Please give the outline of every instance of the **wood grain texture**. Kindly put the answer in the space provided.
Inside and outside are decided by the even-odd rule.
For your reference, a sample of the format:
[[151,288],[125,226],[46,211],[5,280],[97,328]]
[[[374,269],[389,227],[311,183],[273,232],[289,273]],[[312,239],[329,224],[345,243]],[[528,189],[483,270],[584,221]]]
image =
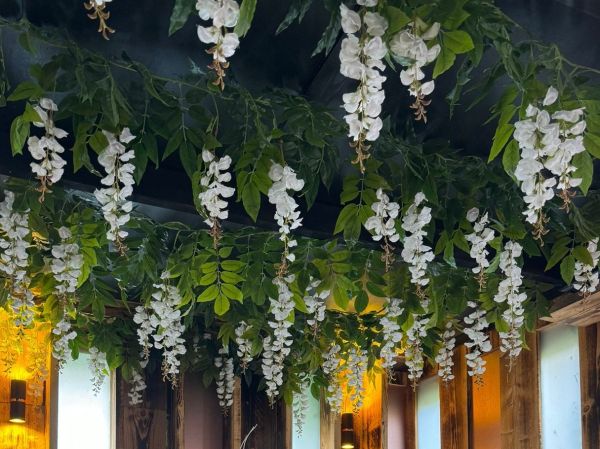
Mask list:
[[540,434],[539,387],[537,335],[532,333],[526,335],[526,342],[529,350],[524,349],[521,354],[513,363],[512,367],[508,366],[508,357],[501,357],[501,377],[500,381],[501,401],[501,449],[541,449]]
[[388,427],[387,432],[392,433],[393,428],[395,436],[391,441],[387,441],[388,445],[387,449],[416,449],[417,445],[416,424],[416,394],[408,377],[406,371],[399,371],[395,373],[394,383],[388,387],[388,410],[392,409],[392,401],[395,403],[393,408],[396,412],[393,418],[388,415]]
[[553,324],[561,324],[585,327],[600,322],[600,291],[585,297],[575,293],[570,293],[560,296],[552,301],[552,308],[548,317],[543,317],[542,320]]
[[341,425],[339,416],[331,412],[329,407],[325,399],[321,397],[320,406],[320,449],[328,449],[340,447],[341,436],[340,433],[341,432],[340,427]]
[[382,436],[383,406],[382,402],[383,394],[383,375],[377,375],[370,379],[366,375],[364,380],[365,390],[365,394],[362,407],[354,417],[354,425],[355,449],[383,449]]
[[144,394],[143,403],[138,406],[130,406],[128,398],[129,385],[118,373],[117,390],[117,424],[116,445],[118,449],[166,449],[173,440],[173,435],[168,412],[170,405],[170,386],[164,383],[161,378],[160,371],[146,377],[147,388]]
[[600,324],[596,324],[580,329],[579,334],[580,360],[581,378],[582,430],[583,449],[600,449],[600,334]]
[[[241,417],[242,431],[242,440],[256,424],[256,429],[247,440],[246,449],[285,449],[288,438],[286,434],[286,407],[283,401],[279,401],[272,408],[269,403],[268,399],[264,391],[258,391],[258,382],[256,381],[249,385],[242,381],[241,387],[242,409]],[[235,447],[231,449],[239,449]]]
[[455,377],[452,381],[446,382],[440,381],[441,442],[443,449],[468,449],[469,438],[468,431],[468,422],[469,416],[467,391],[468,387],[468,380],[465,356],[466,351],[465,346],[461,345],[455,349],[453,357],[454,364],[453,371]]

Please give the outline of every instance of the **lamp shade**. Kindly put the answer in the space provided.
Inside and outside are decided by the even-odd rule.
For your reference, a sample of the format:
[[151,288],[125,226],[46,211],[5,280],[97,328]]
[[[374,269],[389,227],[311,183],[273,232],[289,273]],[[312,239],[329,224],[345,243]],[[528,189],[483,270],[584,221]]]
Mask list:
[[22,380],[11,380],[10,393],[10,410],[9,421],[13,423],[25,423],[26,401],[26,381]]
[[351,413],[344,413],[341,417],[341,449],[354,449],[354,437],[353,414]]

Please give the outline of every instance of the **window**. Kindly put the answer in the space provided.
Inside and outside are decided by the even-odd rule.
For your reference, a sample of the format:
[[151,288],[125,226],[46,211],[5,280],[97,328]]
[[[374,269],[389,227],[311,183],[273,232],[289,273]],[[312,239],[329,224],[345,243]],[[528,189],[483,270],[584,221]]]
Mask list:
[[113,413],[111,387],[112,376],[105,381],[100,392],[96,395],[92,390],[89,367],[88,368],[89,355],[81,353],[77,360],[66,363],[58,378],[57,449],[81,449],[83,441],[86,449],[112,449],[113,445],[113,427],[112,423]]
[[303,393],[308,400],[308,407],[306,413],[301,435],[298,431],[295,418],[293,421],[292,432],[292,449],[318,449],[320,446],[320,404],[318,400],[313,397],[310,391],[304,391]]
[[424,380],[419,383],[417,390],[417,449],[441,449],[440,408],[440,399],[438,377],[437,375]]
[[541,332],[540,347],[540,378],[542,449],[552,449],[577,448],[582,447],[581,412],[580,374],[578,328],[569,326],[557,326]]

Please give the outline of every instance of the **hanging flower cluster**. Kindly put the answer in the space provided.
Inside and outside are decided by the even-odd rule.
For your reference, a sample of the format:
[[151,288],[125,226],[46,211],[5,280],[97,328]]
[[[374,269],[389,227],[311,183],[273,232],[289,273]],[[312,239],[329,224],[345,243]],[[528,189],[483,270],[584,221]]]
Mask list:
[[40,201],[43,201],[46,193],[51,191],[49,189],[51,185],[56,183],[62,178],[66,161],[60,156],[66,149],[56,140],[66,137],[69,133],[59,128],[55,127],[52,115],[59,110],[57,106],[51,99],[45,98],[40,98],[38,105],[33,106],[41,121],[39,122],[33,122],[33,125],[40,128],[44,128],[45,134],[41,139],[36,136],[29,137],[27,141],[28,150],[35,161],[30,164],[32,171],[40,181]]
[[306,306],[308,313],[307,323],[312,330],[314,335],[316,336],[318,332],[319,324],[325,319],[326,303],[327,298],[330,296],[330,290],[324,290],[317,292],[321,282],[320,280],[311,278],[310,277],[310,282],[303,300]]
[[14,323],[19,329],[29,326],[33,321],[35,306],[32,293],[29,289],[30,280],[26,271],[29,259],[27,251],[29,245],[25,239],[29,234],[28,211],[22,214],[13,210],[15,197],[13,192],[5,191],[5,198],[0,205],[0,247],[1,251],[0,258],[0,271],[6,275],[8,282],[8,302],[11,306]]
[[395,220],[398,216],[400,208],[397,202],[390,202],[388,195],[384,193],[380,187],[376,192],[376,197],[379,201],[374,202],[371,206],[374,215],[368,218],[365,223],[365,229],[373,233],[372,237],[374,241],[383,241],[382,247],[383,251],[382,260],[385,264],[387,273],[394,260],[393,253],[394,247],[390,244],[397,242],[400,237],[395,227],[396,223]]
[[494,239],[495,234],[493,229],[487,226],[489,224],[489,220],[487,212],[480,216],[478,208],[472,208],[467,213],[467,220],[473,224],[473,232],[465,236],[466,240],[471,244],[470,251],[470,255],[475,261],[477,265],[472,268],[472,272],[477,275],[478,282],[481,290],[485,285],[485,271],[490,265],[488,258],[489,252],[486,246]]
[[235,330],[235,339],[237,346],[237,356],[239,357],[242,370],[244,373],[249,364],[253,360],[252,349],[252,342],[247,338],[245,336],[249,329],[250,328],[245,321],[241,321],[238,325]]
[[[341,44],[340,59],[341,65],[340,70],[341,74],[348,78],[359,81],[357,90],[343,95],[344,109],[348,113],[344,118],[349,127],[349,136],[352,141],[351,146],[355,148],[357,156],[353,163],[358,164],[362,173],[365,169],[364,162],[369,156],[369,146],[366,142],[372,142],[378,139],[383,123],[380,116],[385,96],[383,88],[383,83],[387,78],[381,74],[386,69],[383,60],[387,53],[387,48],[382,38],[388,27],[388,21],[377,12],[367,11],[362,7],[360,14],[340,4],[342,28],[346,35]],[[377,6],[377,1],[360,0],[356,2],[362,6]],[[359,37],[355,34],[360,32]]]
[[304,186],[304,181],[298,178],[296,174],[292,168],[286,165],[285,167],[273,161],[268,174],[272,184],[268,191],[268,198],[270,203],[275,205],[276,210],[274,218],[279,226],[280,239],[284,244],[284,250],[278,272],[278,276],[283,277],[287,271],[288,263],[295,261],[295,255],[289,250],[297,245],[297,241],[290,237],[291,231],[301,226],[302,222],[298,205],[294,198],[288,194],[288,190],[297,192],[301,191]]
[[231,157],[227,155],[218,159],[212,151],[202,150],[202,156],[203,162],[207,165],[207,169],[201,178],[200,182],[202,190],[199,194],[199,200],[207,216],[205,223],[211,227],[211,232],[216,247],[220,238],[220,220],[224,220],[228,218],[227,202],[226,199],[232,197],[235,192],[234,188],[226,186],[224,183],[230,182],[232,177],[230,172],[228,172],[232,162]]
[[[145,380],[142,374],[138,371],[135,371],[132,373],[132,377],[130,381],[130,391],[128,392],[129,400],[129,404],[134,407],[143,403],[143,393],[147,387]],[[146,365],[146,363],[142,363],[142,370]]]
[[271,312],[272,318],[268,323],[270,328],[273,329],[273,334],[266,337],[264,341],[264,349],[262,359],[262,370],[267,386],[266,392],[271,404],[276,401],[279,390],[283,383],[283,374],[286,358],[290,353],[292,342],[292,336],[289,329],[293,324],[287,319],[294,308],[293,294],[290,289],[290,285],[294,280],[294,275],[290,275],[285,277],[277,277],[273,280],[273,284],[277,287],[278,294],[277,298],[270,298]]
[[468,339],[464,346],[469,350],[466,356],[466,362],[468,369],[468,375],[474,377],[477,384],[482,384],[482,377],[485,372],[485,361],[482,355],[491,351],[492,347],[487,333],[485,332],[489,325],[487,321],[485,311],[474,301],[469,301],[468,305],[473,311],[464,318],[465,326],[463,330]]
[[432,101],[425,98],[433,92],[435,85],[433,80],[422,82],[425,76],[422,68],[433,62],[439,55],[441,48],[439,44],[435,44],[428,47],[427,43],[436,38],[440,29],[440,24],[436,22],[430,27],[419,18],[416,18],[413,22],[409,23],[406,29],[395,35],[390,42],[390,49],[393,56],[404,68],[400,74],[401,83],[408,88],[410,95],[415,97],[415,101],[410,107],[415,110],[414,114],[417,120],[427,121],[426,108]]
[[66,298],[75,294],[78,284],[78,280],[80,276],[84,261],[78,243],[70,242],[72,239],[72,234],[70,230],[63,226],[58,229],[58,233],[61,240],[61,244],[52,246],[52,259],[50,267],[56,281],[55,293],[62,298]]
[[400,305],[400,300],[396,298],[390,298],[385,312],[380,319],[380,323],[382,327],[382,345],[380,351],[380,357],[382,361],[381,367],[387,371],[391,371],[396,364],[397,360],[397,355],[396,350],[403,337],[398,321],[398,317],[402,314],[403,310]]
[[95,394],[99,393],[104,383],[105,378],[109,375],[109,368],[107,363],[106,354],[97,348],[92,346],[89,349],[90,358],[88,363],[91,375],[92,388]]
[[520,354],[523,344],[520,331],[524,323],[524,310],[523,305],[527,297],[526,293],[520,293],[519,290],[522,284],[522,271],[516,259],[522,255],[522,246],[514,241],[508,241],[500,255],[499,267],[505,277],[500,283],[498,287],[498,291],[494,297],[494,301],[498,303],[506,303],[508,307],[503,313],[502,316],[510,329],[506,332],[499,332],[500,340],[500,348],[502,352],[508,352],[511,361]]
[[436,354],[435,360],[438,365],[438,375],[444,382],[448,382],[454,379],[454,375],[451,368],[454,366],[453,357],[454,351],[456,344],[455,332],[452,323],[448,322],[442,335],[442,345],[437,355]]
[[98,32],[101,33],[102,37],[107,40],[109,39],[109,34],[113,34],[115,31],[114,29],[108,26],[107,21],[110,17],[110,12],[106,10],[106,4],[111,2],[113,0],[89,0],[84,3],[85,10],[90,11],[87,16],[92,20],[98,20],[99,23]]
[[135,139],[128,128],[124,128],[118,138],[115,134],[106,131],[102,131],[108,142],[107,147],[98,155],[98,161],[106,171],[106,176],[101,180],[101,184],[108,187],[94,190],[94,195],[102,207],[103,214],[110,227],[107,233],[107,239],[115,244],[120,252],[124,253],[126,248],[123,241],[129,233],[121,228],[129,222],[133,204],[127,199],[133,193],[134,177],[135,166],[130,162],[135,158],[134,150],[127,150],[125,145]]
[[419,296],[424,297],[423,288],[427,286],[429,282],[426,271],[428,263],[434,260],[434,255],[430,246],[424,245],[424,238],[427,234],[424,229],[430,222],[432,218],[431,212],[431,208],[425,206],[419,207],[427,199],[421,191],[415,195],[414,202],[410,205],[403,218],[402,223],[402,228],[408,233],[404,241],[404,247],[401,254],[403,259],[409,266],[409,270],[411,274],[411,283],[415,284]]
[[353,345],[348,352],[346,363],[346,379],[347,383],[346,387],[349,398],[353,406],[354,413],[357,413],[362,408],[365,390],[364,383],[368,365],[368,356],[366,351],[361,348]]
[[296,428],[297,435],[301,435],[303,431],[303,427],[306,420],[306,416],[308,409],[309,404],[308,403],[307,391],[309,388],[311,383],[309,377],[300,383],[300,392],[294,394],[293,399],[293,406],[292,404],[293,411],[294,421]]
[[215,358],[214,365],[219,370],[217,379],[216,380],[218,403],[226,414],[228,410],[233,404],[233,397],[235,381],[234,376],[234,367],[233,358],[229,357],[229,351],[227,347],[221,347],[219,350],[219,356]]
[[213,61],[208,67],[214,71],[217,77],[213,84],[224,90],[224,83],[225,71],[229,66],[227,59],[231,57],[239,46],[239,36],[234,32],[229,30],[237,25],[240,15],[239,4],[234,0],[198,0],[196,6],[200,19],[207,21],[212,20],[212,26],[198,26],[197,31],[198,37],[200,41],[206,44],[215,44],[206,52],[212,55]]
[[343,397],[343,393],[341,383],[341,349],[340,345],[336,343],[330,347],[323,357],[322,370],[328,380],[326,400],[333,414],[337,414],[341,412]]
[[597,268],[596,268],[600,259],[600,251],[598,251],[598,243],[599,239],[596,238],[588,242],[587,249],[591,256],[593,263],[592,265],[588,265],[577,260],[575,264],[574,277],[575,281],[573,285],[576,290],[581,292],[585,296],[589,295],[597,290],[599,283],[599,276]]
[[420,315],[415,315],[413,318],[413,323],[406,333],[406,339],[405,362],[408,369],[408,377],[412,382],[414,387],[422,375],[424,367],[424,362],[422,342],[422,338],[426,337],[426,327],[429,321],[429,318],[425,318]]
[[524,213],[527,222],[533,225],[535,238],[540,240],[547,232],[544,225],[548,222],[543,211],[544,204],[554,197],[554,186],[560,191],[559,196],[563,199],[564,207],[568,209],[572,193],[570,189],[581,185],[582,179],[571,177],[577,168],[571,164],[575,155],[584,151],[583,134],[586,128],[586,122],[582,118],[584,112],[583,108],[566,111],[557,111],[551,114],[543,108],[552,105],[558,100],[558,91],[550,86],[542,103],[539,107],[530,104],[526,110],[526,118],[515,123],[514,137],[521,150],[520,160],[515,170],[515,177],[519,181],[527,208]]
[[162,351],[163,355],[162,370],[163,378],[168,380],[175,386],[179,373],[180,361],[179,357],[186,353],[185,341],[183,337],[185,327],[181,319],[181,312],[179,308],[183,299],[177,287],[166,284],[170,274],[164,271],[161,276],[161,283],[154,285],[155,289],[148,308],[140,305],[136,307],[133,320],[138,326],[138,341],[143,349],[142,356],[143,360],[147,360],[151,346],[150,335],[153,339],[155,348]]
[[55,337],[53,344],[52,355],[56,359],[59,371],[61,371],[65,364],[70,358],[69,343],[77,337],[77,333],[72,328],[70,320],[66,317],[64,317],[53,327],[52,333]]

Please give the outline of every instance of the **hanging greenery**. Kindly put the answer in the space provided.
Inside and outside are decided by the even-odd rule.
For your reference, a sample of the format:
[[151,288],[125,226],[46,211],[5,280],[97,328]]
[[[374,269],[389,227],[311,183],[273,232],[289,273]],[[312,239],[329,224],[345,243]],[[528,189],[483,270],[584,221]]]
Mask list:
[[[0,209],[0,274],[3,280],[0,301],[18,327],[26,330],[35,318],[52,323],[54,356],[62,363],[82,350],[90,350],[96,387],[108,369],[120,368],[132,385],[130,401],[140,403],[145,386],[143,373],[160,365],[165,379],[175,384],[183,370],[200,370],[206,383],[216,382],[222,408],[231,406],[233,375],[258,376],[272,403],[280,397],[301,408],[306,387],[338,409],[344,388],[355,408],[361,407],[363,375],[390,369],[403,352],[411,380],[417,383],[427,361],[438,364],[441,378],[452,380],[452,356],[458,331],[467,336],[469,374],[480,380],[486,368],[482,356],[492,348],[485,330],[492,325],[501,335],[501,348],[512,360],[523,349],[524,335],[548,309],[545,294],[552,286],[529,274],[528,265],[559,266],[562,280],[587,295],[598,288],[599,196],[591,191],[594,158],[600,157],[600,94],[589,69],[568,62],[554,46],[534,41],[511,42],[512,22],[489,0],[323,2],[332,17],[315,52],[330,52],[342,28],[345,35],[340,56],[342,74],[359,82],[356,91],[343,95],[346,116],[342,122],[324,108],[288,91],[251,92],[222,78],[240,40],[250,29],[257,0],[201,1],[197,6],[201,19],[214,21],[211,27],[199,27],[199,39],[212,45],[214,73],[204,76],[195,71],[180,78],[161,77],[129,57],[105,58],[56,33],[23,22],[0,22],[3,33],[18,33],[24,49],[51,48],[29,66],[30,79],[11,87],[1,59],[1,103],[16,102],[23,112],[13,118],[10,134],[12,156],[29,160],[35,181],[6,179]],[[425,121],[434,81],[455,66],[456,81],[448,97],[451,113],[487,50],[497,57],[481,84],[468,87],[479,93],[476,103],[501,85],[503,92],[487,119],[498,123],[488,160],[462,154],[440,141],[422,141],[381,115],[385,66],[400,65],[400,82],[410,90],[415,119]],[[194,203],[206,226],[198,228],[175,222],[159,223],[139,213],[131,199],[149,166],[177,156],[191,183]],[[300,235],[301,216],[309,215],[319,191],[329,188],[341,172],[340,212],[329,239],[315,239]],[[255,223],[266,199],[275,209],[276,231],[229,224],[229,203],[238,202]],[[93,196],[60,185],[70,168],[99,177]],[[196,10],[191,0],[176,0],[169,33],[176,32]],[[293,1],[278,33],[309,13],[312,1]],[[355,152],[341,151],[336,144],[350,135]],[[103,15],[104,2],[88,3]],[[376,243],[360,239],[364,228]],[[347,169],[352,158],[359,167]]]

